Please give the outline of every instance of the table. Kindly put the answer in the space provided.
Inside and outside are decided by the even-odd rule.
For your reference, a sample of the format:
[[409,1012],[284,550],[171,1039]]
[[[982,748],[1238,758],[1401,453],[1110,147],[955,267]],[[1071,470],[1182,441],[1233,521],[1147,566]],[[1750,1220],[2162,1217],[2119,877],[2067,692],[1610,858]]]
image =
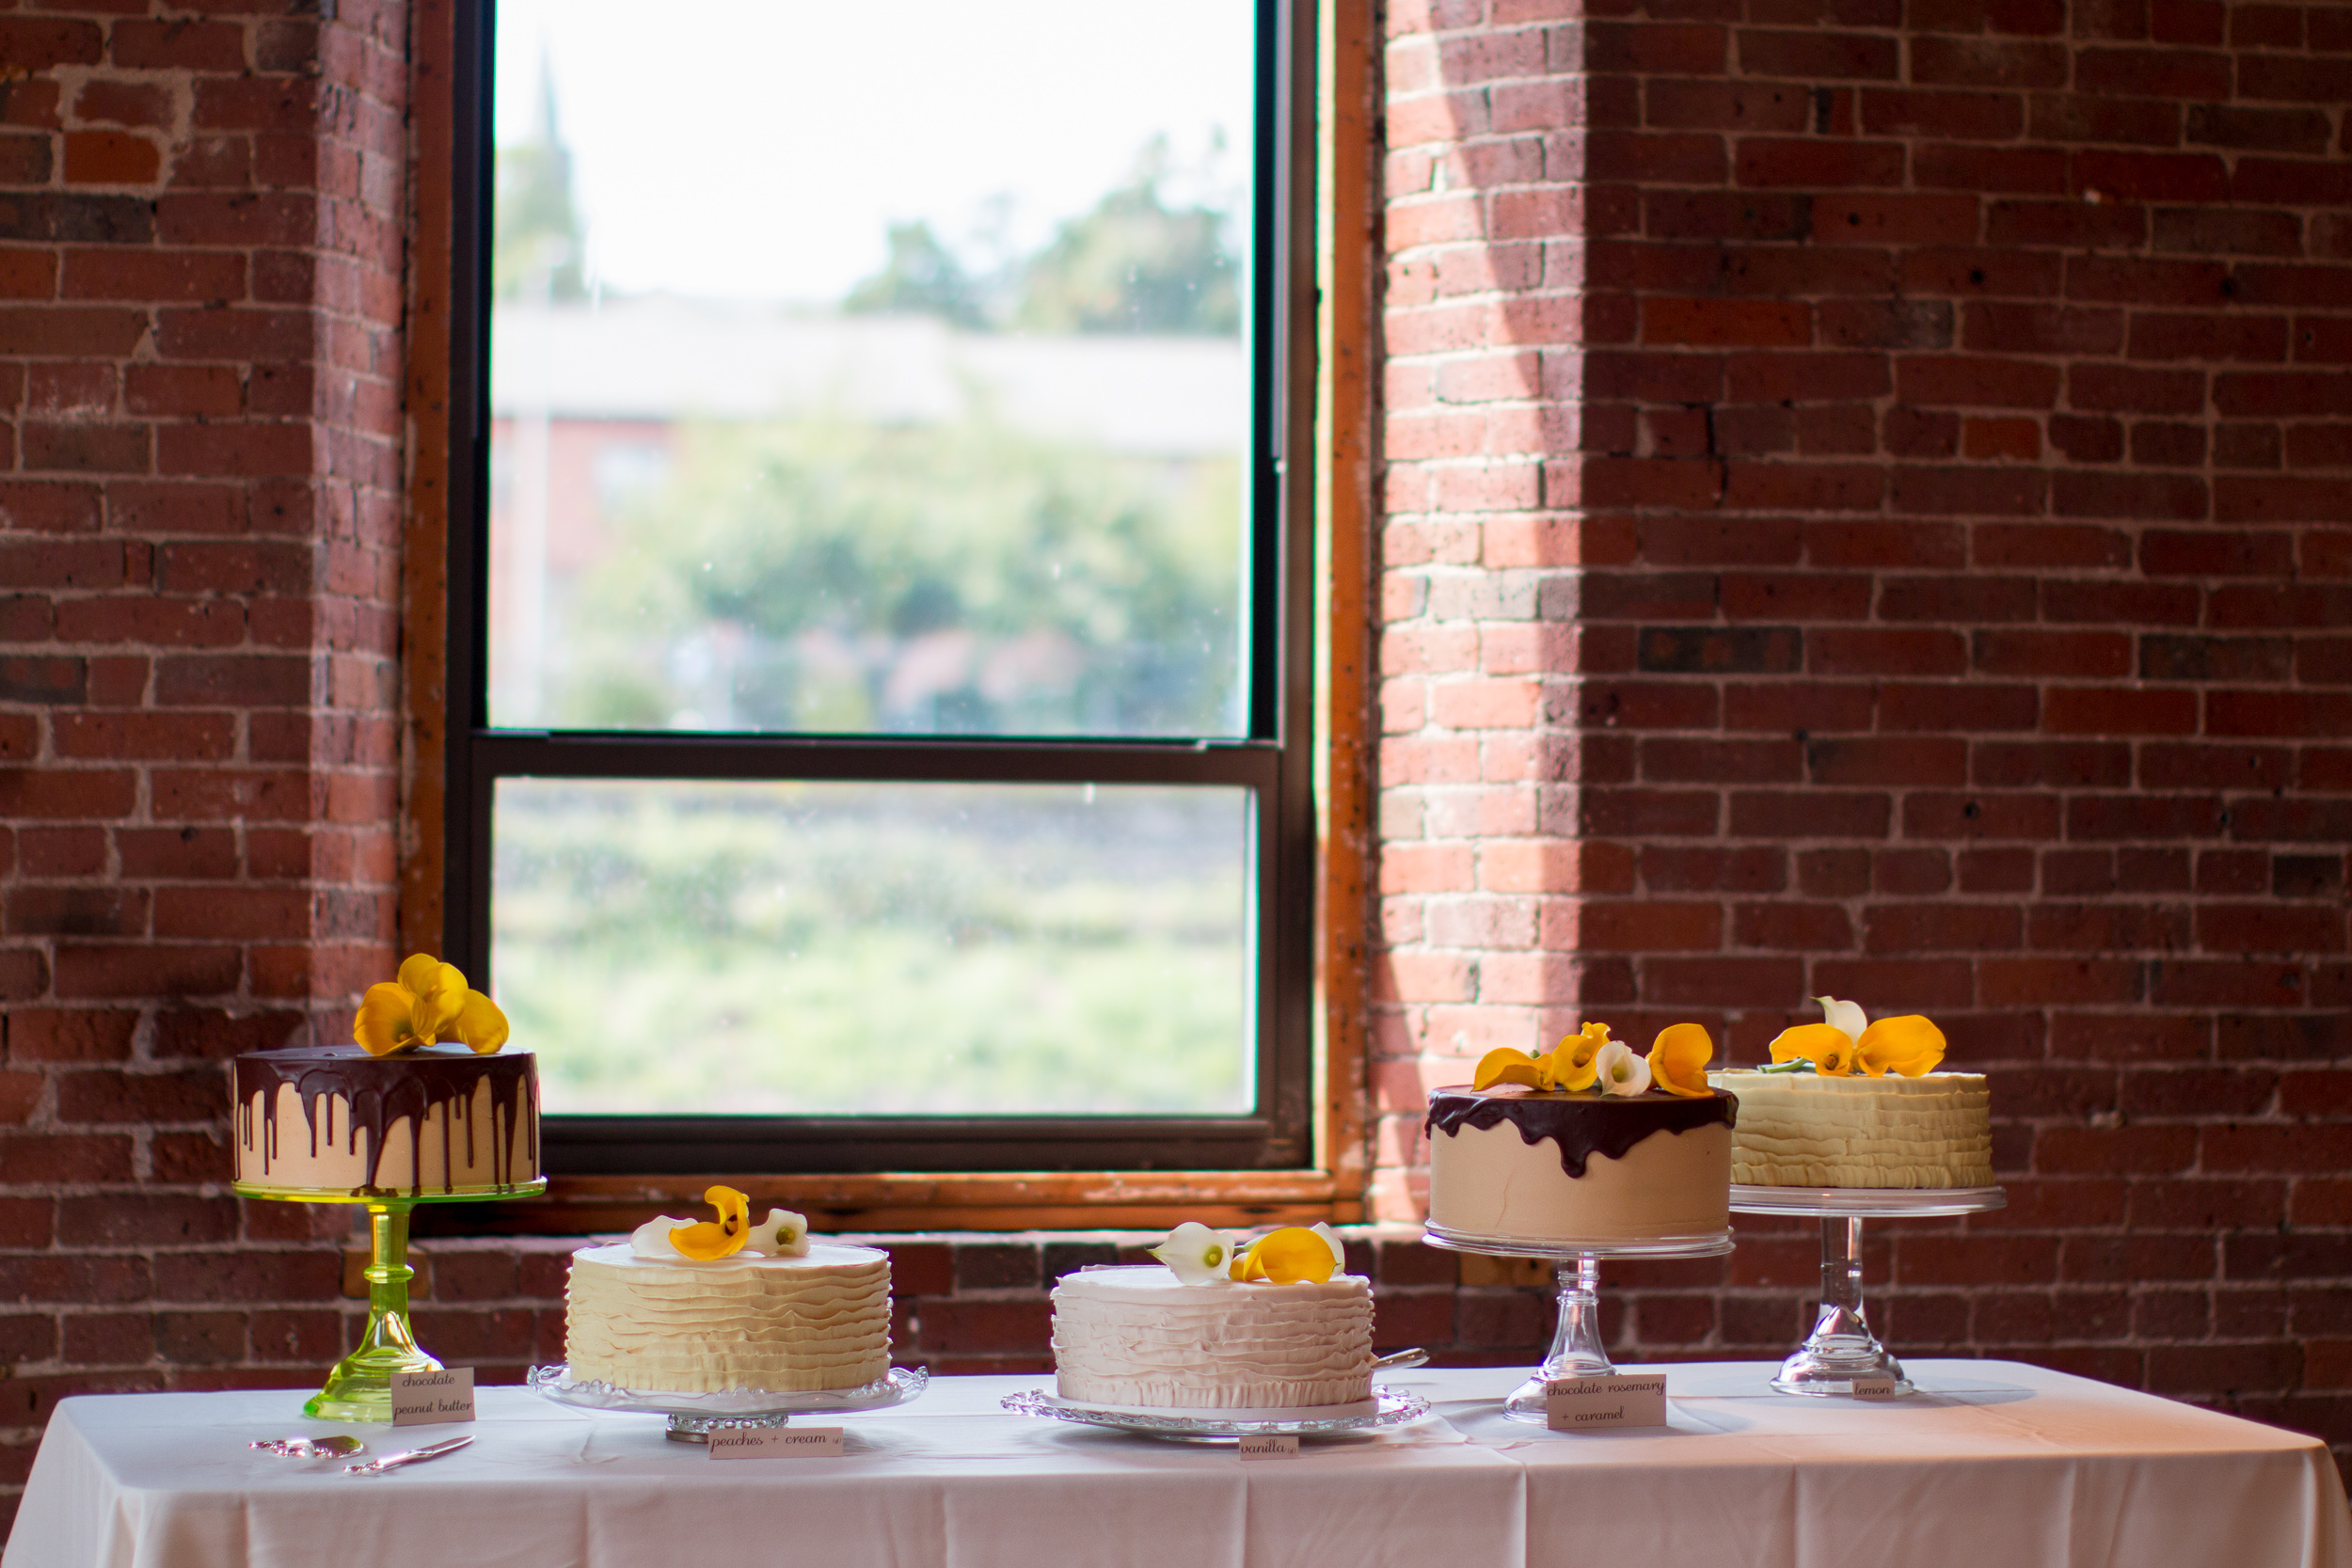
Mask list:
[[600,1568],[677,1561],[823,1564],[823,1568],[1032,1568],[1041,1563],[1142,1568],[1470,1568],[1714,1562],[1755,1568],[2352,1568],[2352,1520],[2330,1456],[2316,1440],[2014,1362],[1915,1362],[1918,1395],[1897,1401],[1820,1400],[1772,1393],[1769,1362],[1666,1365],[1671,1428],[1610,1435],[1551,1433],[1505,1419],[1498,1407],[1521,1370],[1417,1370],[1391,1379],[1433,1400],[1433,1417],[1407,1428],[1267,1461],[1009,1416],[996,1401],[1038,1377],[942,1378],[910,1406],[846,1418],[848,1457],[722,1462],[663,1437],[660,1417],[570,1411],[512,1387],[482,1389],[476,1444],[455,1455],[374,1478],[344,1477],[336,1463],[281,1460],[246,1448],[257,1436],[353,1430],[382,1453],[462,1429],[341,1428],[299,1416],[303,1391],[94,1396],[62,1402],[39,1451],[4,1568],[415,1567],[416,1563]]

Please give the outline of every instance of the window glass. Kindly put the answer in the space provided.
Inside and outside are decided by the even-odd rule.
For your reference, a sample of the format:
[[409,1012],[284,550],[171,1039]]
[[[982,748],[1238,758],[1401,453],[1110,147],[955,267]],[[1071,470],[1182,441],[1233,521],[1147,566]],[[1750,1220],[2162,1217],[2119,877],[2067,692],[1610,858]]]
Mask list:
[[1240,736],[1248,707],[1245,481],[1251,414],[1248,323],[1256,15],[1246,0],[906,0],[868,7],[800,0],[668,0],[657,26],[638,0],[501,0],[495,18],[487,714],[496,728],[931,736],[1213,737]]
[[492,962],[501,1004],[536,1052],[548,1112],[758,1115],[1243,1114],[1255,1095],[1248,791],[1213,786],[665,782],[504,778],[495,785]]

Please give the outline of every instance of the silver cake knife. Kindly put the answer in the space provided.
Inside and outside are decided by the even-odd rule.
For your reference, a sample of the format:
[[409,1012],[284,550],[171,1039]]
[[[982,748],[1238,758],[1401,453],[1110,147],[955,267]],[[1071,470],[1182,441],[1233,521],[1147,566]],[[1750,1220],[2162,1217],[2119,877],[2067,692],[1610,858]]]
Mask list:
[[472,1434],[466,1434],[397,1454],[388,1455],[373,1461],[344,1466],[344,1474],[371,1474],[381,1473],[405,1465],[425,1461],[455,1451],[475,1440]]

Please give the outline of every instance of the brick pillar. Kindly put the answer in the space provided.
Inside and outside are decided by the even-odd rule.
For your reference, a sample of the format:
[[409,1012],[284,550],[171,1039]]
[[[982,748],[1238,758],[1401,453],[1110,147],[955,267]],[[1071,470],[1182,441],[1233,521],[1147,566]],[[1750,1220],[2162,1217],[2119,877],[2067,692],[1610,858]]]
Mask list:
[[0,15],[0,816],[6,1065],[0,1086],[0,1346],[8,1356],[5,1481],[18,1481],[53,1399],[79,1389],[275,1380],[340,1352],[335,1249],[310,1244],[306,1212],[229,1197],[224,1057],[239,1049],[344,1033],[355,990],[392,961],[401,472],[399,401],[406,82],[404,8],[362,0],[317,10],[256,0],[164,20],[97,7]]
[[[1594,1015],[1645,1047],[1658,1025],[1693,1017],[1745,1063],[1819,991],[1940,1020],[1958,1065],[1993,1074],[2006,1215],[1879,1230],[1880,1318],[1914,1352],[2024,1355],[2352,1437],[2352,1072],[2344,893],[2352,799],[2352,182],[2345,178],[2352,8],[2159,0],[1398,0],[1390,14],[1383,806],[1380,1211],[1406,1218],[1422,1199],[1418,1094],[1499,1043],[1531,1047]],[[1730,1266],[1653,1270],[1615,1329],[1639,1353],[1778,1354],[1799,1326],[1810,1241],[1762,1230]]]

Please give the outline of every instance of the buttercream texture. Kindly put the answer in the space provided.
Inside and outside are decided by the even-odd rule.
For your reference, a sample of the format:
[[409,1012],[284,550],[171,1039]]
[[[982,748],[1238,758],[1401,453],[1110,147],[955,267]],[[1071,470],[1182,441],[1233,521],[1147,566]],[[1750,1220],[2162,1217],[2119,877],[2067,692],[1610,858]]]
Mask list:
[[1931,1072],[1918,1077],[1847,1077],[1732,1069],[1709,1075],[1715,1086],[1737,1093],[1740,1108],[1734,1138],[1732,1180],[1737,1183],[1767,1186],[1910,1189],[1985,1186],[1994,1182],[1987,1084],[1981,1074]]
[[737,1257],[707,1262],[639,1259],[626,1243],[585,1249],[573,1257],[566,1299],[566,1361],[572,1377],[645,1391],[714,1392],[736,1389],[789,1392],[858,1387],[883,1376],[889,1366],[890,1277],[887,1255],[875,1249],[818,1242],[804,1258]]
[[1262,1409],[1346,1404],[1370,1398],[1373,1314],[1368,1280],[1341,1274],[1325,1283],[1184,1285],[1163,1265],[1087,1270],[1065,1277],[1053,1289],[1053,1340],[1059,1397],[1082,1403],[1161,1408]]

